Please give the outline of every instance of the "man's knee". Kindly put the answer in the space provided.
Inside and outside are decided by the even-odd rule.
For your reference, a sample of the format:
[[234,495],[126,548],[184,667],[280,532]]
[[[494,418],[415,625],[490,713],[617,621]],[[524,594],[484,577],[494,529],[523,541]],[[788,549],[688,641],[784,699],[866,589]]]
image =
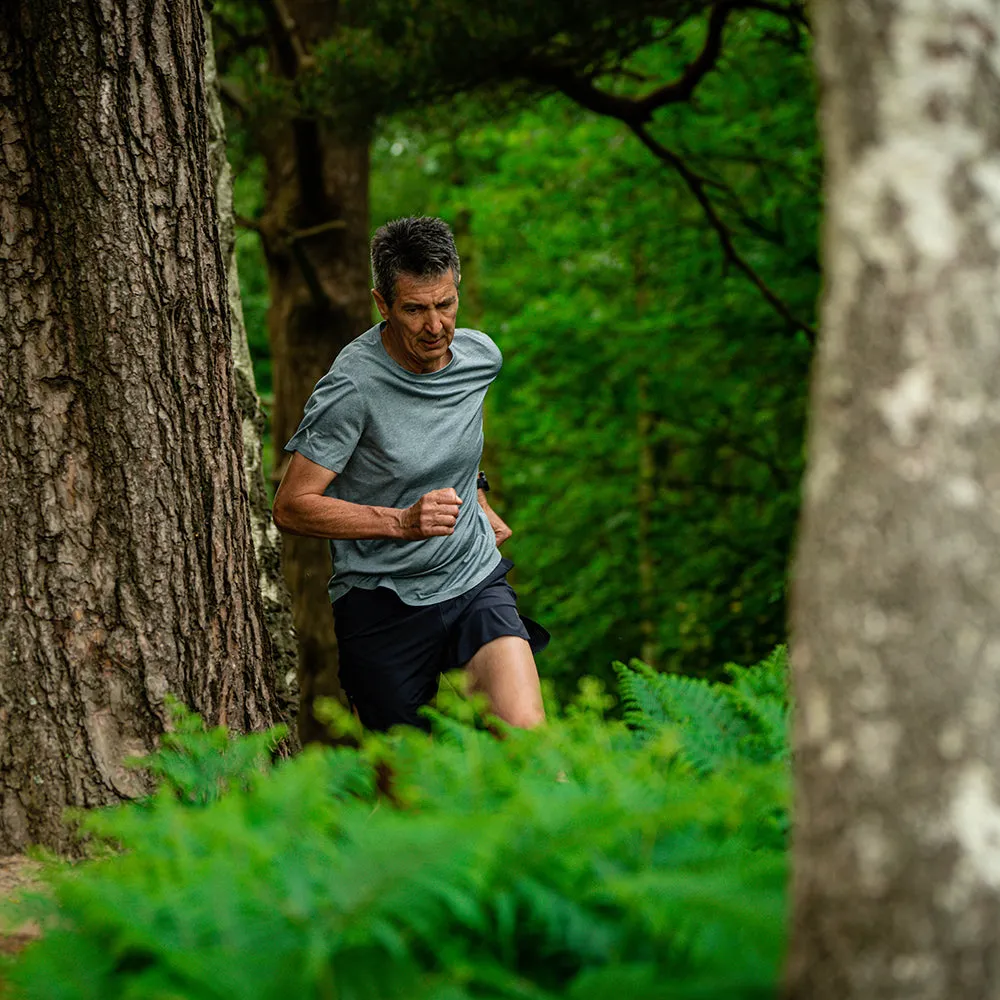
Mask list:
[[519,636],[503,636],[495,639],[482,647],[467,665],[470,690],[484,692],[489,698],[491,711],[506,723],[517,728],[531,729],[546,722],[537,671],[528,642]]
[[540,701],[536,704],[528,704],[511,706],[506,709],[504,721],[515,728],[528,729],[537,728],[545,723],[545,713]]

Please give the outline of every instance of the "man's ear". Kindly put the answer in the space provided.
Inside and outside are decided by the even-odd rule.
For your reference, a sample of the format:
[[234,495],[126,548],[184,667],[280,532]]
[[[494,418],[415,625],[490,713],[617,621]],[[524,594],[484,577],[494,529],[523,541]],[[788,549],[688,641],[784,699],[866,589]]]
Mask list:
[[371,291],[378,310],[383,319],[387,321],[389,314],[389,307],[386,303],[383,297],[374,287]]

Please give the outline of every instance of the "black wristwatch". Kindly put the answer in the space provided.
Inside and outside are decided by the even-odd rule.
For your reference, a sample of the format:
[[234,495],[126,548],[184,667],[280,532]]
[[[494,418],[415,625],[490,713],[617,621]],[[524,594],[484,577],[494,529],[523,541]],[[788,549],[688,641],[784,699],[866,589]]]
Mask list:
[[485,493],[489,493],[490,489],[489,483],[486,475],[484,471],[480,470],[478,474],[477,483],[477,489],[481,490]]

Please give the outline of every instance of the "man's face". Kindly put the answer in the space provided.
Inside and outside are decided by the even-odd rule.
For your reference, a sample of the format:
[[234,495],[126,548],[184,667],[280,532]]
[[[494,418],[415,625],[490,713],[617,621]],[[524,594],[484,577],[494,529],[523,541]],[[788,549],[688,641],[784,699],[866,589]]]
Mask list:
[[458,292],[453,272],[449,270],[444,276],[419,278],[403,274],[397,279],[395,300],[390,308],[378,291],[372,291],[380,313],[387,324],[384,333],[384,341],[391,356],[404,367],[414,372],[425,373],[436,371],[445,366],[450,359],[450,346],[454,337],[458,303]]

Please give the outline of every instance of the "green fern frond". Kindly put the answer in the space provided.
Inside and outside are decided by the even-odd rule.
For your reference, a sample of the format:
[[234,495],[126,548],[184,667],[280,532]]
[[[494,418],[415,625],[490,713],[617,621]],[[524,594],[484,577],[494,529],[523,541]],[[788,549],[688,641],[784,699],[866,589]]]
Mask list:
[[615,665],[622,691],[626,722],[647,738],[669,723],[680,727],[683,755],[697,772],[706,773],[740,757],[742,744],[751,731],[724,690],[701,679],[658,673],[642,662],[633,659],[627,667],[621,664]]
[[[228,782],[213,801],[178,797],[169,781],[142,808],[124,807],[92,816],[87,825],[123,851],[52,876],[52,929],[14,962],[9,978],[23,1000],[134,1000],[138,997],[261,1000],[338,996],[364,1000],[469,1000],[473,997],[600,1000],[614,990],[645,998],[695,996],[705,987],[730,1000],[776,982],[781,949],[788,792],[787,769],[777,762],[756,765],[744,755],[773,721],[771,688],[706,684],[633,665],[621,668],[626,713],[634,728],[603,718],[604,706],[558,716],[539,730],[506,732],[503,739],[432,712],[436,736],[408,730],[366,739],[361,747],[315,748]],[[222,773],[237,757],[218,731],[207,734],[183,719],[188,751],[221,758],[204,764],[205,774]],[[392,776],[392,798],[379,797],[374,776],[386,769]]]
[[629,665],[616,661],[612,664],[617,676],[623,711],[623,717],[629,727],[645,735],[650,735],[671,720],[664,705],[659,697],[655,684],[656,673],[651,668],[634,659]]
[[780,645],[765,660],[749,669],[732,664],[726,666],[732,681],[728,688],[735,708],[747,722],[751,730],[746,746],[748,757],[762,761],[786,758],[788,750],[788,664],[786,647]]

